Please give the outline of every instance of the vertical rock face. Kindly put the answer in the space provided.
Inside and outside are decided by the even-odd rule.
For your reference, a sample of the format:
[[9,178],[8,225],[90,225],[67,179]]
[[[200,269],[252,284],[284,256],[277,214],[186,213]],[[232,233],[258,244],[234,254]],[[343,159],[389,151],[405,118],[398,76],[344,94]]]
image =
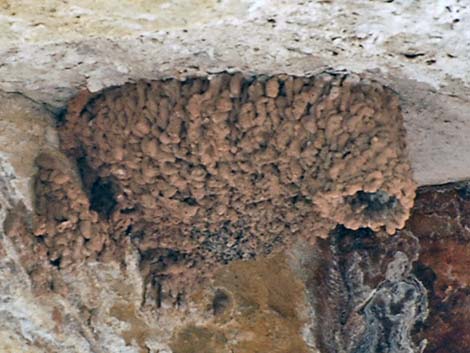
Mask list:
[[418,190],[415,206],[407,226],[419,239],[421,249],[419,259],[415,266],[415,272],[427,289],[429,294],[430,312],[429,318],[419,330],[416,336],[427,338],[429,342],[426,352],[433,353],[442,353],[446,352],[459,353],[468,352],[470,345],[470,245],[470,190],[468,182],[432,187],[425,187]]
[[279,254],[272,257],[243,262],[235,262],[230,264],[216,273],[211,289],[196,293],[195,299],[208,308],[211,319],[204,325],[192,323],[176,331],[170,345],[174,353],[211,352],[215,353],[244,352],[270,352],[289,353],[293,352],[306,353],[310,351],[301,334],[303,328],[307,322],[304,285],[300,279],[291,269],[285,255]]
[[417,259],[419,250],[418,240],[408,232],[402,232],[392,237],[365,229],[358,231],[351,231],[339,226],[330,236],[329,240],[320,240],[311,261],[306,270],[310,275],[307,283],[316,323],[313,328],[313,334],[316,338],[317,348],[323,352],[353,352],[357,353],[368,352],[421,352],[426,342],[412,342],[411,331],[416,323],[423,322],[427,316],[427,297],[425,288],[411,272],[413,262]]

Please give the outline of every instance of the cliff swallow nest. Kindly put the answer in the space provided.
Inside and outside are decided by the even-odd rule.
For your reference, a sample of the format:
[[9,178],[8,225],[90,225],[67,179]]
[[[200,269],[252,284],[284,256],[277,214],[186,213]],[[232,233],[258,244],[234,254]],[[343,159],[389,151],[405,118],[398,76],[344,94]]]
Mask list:
[[325,237],[337,223],[353,230],[366,226],[375,231],[383,228],[390,234],[403,227],[413,203],[415,188],[405,150],[405,135],[398,97],[388,88],[355,75],[326,73],[311,77],[296,77],[285,75],[251,77],[223,73],[208,78],[172,79],[138,82],[108,89],[96,94],[82,94],[73,100],[59,128],[62,151],[66,154],[44,152],[37,159],[35,234],[44,238],[52,260],[61,259],[61,267],[82,258],[105,256],[112,258],[122,241],[132,241],[144,257],[153,259],[148,271],[155,267],[165,271],[176,263],[184,263],[184,267],[196,267],[197,263],[226,263],[234,259],[244,259],[268,253],[278,246],[288,244],[300,238],[308,240],[316,236]]

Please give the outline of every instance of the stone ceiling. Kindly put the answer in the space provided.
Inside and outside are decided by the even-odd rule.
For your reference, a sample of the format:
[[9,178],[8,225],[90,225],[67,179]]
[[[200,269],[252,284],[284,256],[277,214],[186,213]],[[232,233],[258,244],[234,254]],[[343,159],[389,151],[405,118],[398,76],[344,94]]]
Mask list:
[[64,107],[65,102],[82,87],[92,91],[134,80],[213,73],[229,70],[240,70],[244,72],[301,74],[314,73],[330,68],[368,74],[392,87],[401,96],[415,178],[419,184],[431,184],[463,179],[470,175],[470,154],[465,153],[470,147],[468,116],[470,84],[470,6],[458,0],[426,0],[411,3],[407,1],[347,1],[233,0],[113,1],[99,2],[83,0],[72,3],[61,1],[1,0],[0,8],[0,89],[9,92],[19,92],[57,112]]

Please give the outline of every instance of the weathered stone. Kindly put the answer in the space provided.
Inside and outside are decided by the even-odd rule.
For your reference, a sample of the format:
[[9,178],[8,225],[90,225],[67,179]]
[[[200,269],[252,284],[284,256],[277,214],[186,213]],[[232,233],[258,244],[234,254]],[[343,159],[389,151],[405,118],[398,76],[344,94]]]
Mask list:
[[425,353],[466,353],[470,344],[470,275],[468,270],[470,266],[470,229],[468,225],[470,218],[469,182],[432,187],[425,187],[418,190],[415,206],[407,226],[420,240],[420,255],[414,271],[428,290],[430,306],[430,314],[428,319],[415,336],[425,338],[429,341]]

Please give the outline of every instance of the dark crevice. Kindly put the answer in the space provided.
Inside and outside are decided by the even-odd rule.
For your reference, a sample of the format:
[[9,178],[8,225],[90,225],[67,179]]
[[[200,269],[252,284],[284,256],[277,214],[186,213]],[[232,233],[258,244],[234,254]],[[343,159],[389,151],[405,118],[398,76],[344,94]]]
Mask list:
[[[108,219],[115,208],[117,204],[116,197],[116,188],[113,182],[99,177],[94,169],[88,163],[86,156],[84,156],[77,159],[77,165],[84,189],[87,193],[90,201],[90,208],[98,213],[103,218]],[[125,209],[123,213],[127,213]]]
[[104,218],[108,219],[114,210],[117,203],[115,197],[115,193],[112,182],[108,181],[98,178],[93,185],[91,189],[90,197],[90,201],[91,209],[97,212]]
[[59,269],[60,267],[61,259],[60,257],[54,260],[51,260],[49,261],[52,266],[57,268]]
[[398,201],[396,197],[388,195],[386,192],[380,190],[376,192],[370,192],[358,191],[349,201],[353,209],[364,208],[364,212],[369,213],[381,213],[396,208]]
[[413,266],[413,273],[423,284],[430,294],[434,292],[434,284],[437,279],[436,273],[433,271],[431,267],[429,267],[422,263],[418,261]]
[[66,116],[68,111],[67,108],[61,108],[54,116],[54,117],[58,127],[62,126],[66,121]]
[[214,297],[212,303],[212,310],[214,315],[216,316],[224,313],[230,304],[230,298],[228,294],[224,291],[220,289],[217,289],[214,295]]

